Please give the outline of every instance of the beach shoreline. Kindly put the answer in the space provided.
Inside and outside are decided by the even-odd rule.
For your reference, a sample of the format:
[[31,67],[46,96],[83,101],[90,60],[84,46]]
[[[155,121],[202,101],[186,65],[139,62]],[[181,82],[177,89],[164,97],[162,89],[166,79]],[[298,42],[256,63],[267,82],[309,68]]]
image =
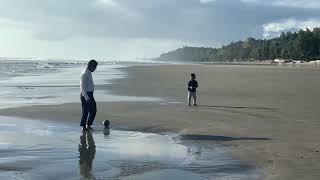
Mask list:
[[[165,101],[143,102],[98,102],[98,111],[96,123],[101,123],[105,119],[109,119],[114,127],[121,129],[157,133],[164,133],[173,132],[200,138],[196,140],[228,145],[235,156],[248,163],[264,170],[266,174],[265,179],[316,179],[320,177],[318,171],[320,167],[317,162],[320,159],[317,144],[320,134],[316,128],[320,126],[317,120],[320,116],[316,108],[320,101],[317,92],[316,77],[320,72],[315,68],[260,66],[255,67],[242,65],[237,66],[219,65],[158,65],[156,66],[134,66],[121,69],[127,71],[128,77],[120,79],[111,80],[111,84],[99,86],[100,90],[105,89],[116,95],[161,98]],[[79,103],[69,103],[58,105],[47,105],[13,108],[0,110],[0,116],[14,116],[38,119],[42,119],[65,122],[79,122],[81,107]],[[199,107],[187,107],[185,103],[186,97],[186,82],[191,71],[197,73],[200,86],[199,93]],[[308,89],[308,93],[301,93],[304,88]],[[264,85],[255,83],[264,81]],[[313,104],[309,104],[312,99]],[[272,90],[277,89],[276,93]]]

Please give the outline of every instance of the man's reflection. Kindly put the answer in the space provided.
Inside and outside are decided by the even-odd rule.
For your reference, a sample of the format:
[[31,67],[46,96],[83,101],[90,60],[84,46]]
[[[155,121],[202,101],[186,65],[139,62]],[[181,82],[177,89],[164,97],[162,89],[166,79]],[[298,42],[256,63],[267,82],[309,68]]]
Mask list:
[[95,157],[96,148],[94,140],[91,132],[89,131],[84,131],[80,137],[79,152],[80,155],[79,160],[79,168],[81,176],[85,179],[97,179],[93,176],[92,171],[92,164]]

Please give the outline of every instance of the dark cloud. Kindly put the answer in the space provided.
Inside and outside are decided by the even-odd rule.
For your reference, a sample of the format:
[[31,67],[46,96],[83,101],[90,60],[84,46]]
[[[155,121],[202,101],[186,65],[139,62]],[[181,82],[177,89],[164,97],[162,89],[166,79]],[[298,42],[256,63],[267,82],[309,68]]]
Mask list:
[[[193,42],[213,42],[219,44],[246,38],[250,36],[257,37],[263,37],[263,25],[285,19],[294,18],[302,21],[311,18],[316,19],[320,18],[320,13],[304,8],[300,8],[296,6],[286,6],[278,0],[277,3],[270,4],[257,0],[218,0],[206,3],[200,3],[200,0],[99,0],[33,0],[0,0],[0,18],[9,18],[15,21],[29,24],[35,37],[46,40],[63,40],[73,36],[102,37],[139,38],[155,38],[172,39]],[[291,0],[284,0],[285,3]]]

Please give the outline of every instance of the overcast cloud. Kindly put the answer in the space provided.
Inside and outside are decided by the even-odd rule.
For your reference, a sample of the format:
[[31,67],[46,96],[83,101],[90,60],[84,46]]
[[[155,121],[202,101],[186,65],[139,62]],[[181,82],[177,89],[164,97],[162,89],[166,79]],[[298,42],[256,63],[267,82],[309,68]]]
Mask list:
[[271,38],[284,31],[315,27],[320,26],[320,1],[315,0],[193,0],[0,0],[0,37],[2,42],[0,46],[0,56],[23,57],[67,58],[99,58],[103,60],[115,59],[128,60],[138,57],[155,57],[162,53],[185,45],[194,46],[212,46],[217,47],[230,42],[244,39],[248,37],[265,38]]

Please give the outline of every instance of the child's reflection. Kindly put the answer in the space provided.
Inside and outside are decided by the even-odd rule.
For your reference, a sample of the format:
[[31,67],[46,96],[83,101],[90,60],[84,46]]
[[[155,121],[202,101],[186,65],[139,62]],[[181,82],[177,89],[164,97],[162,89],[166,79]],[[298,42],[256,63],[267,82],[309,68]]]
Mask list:
[[79,165],[80,175],[85,179],[97,179],[93,176],[92,171],[92,164],[95,157],[96,148],[94,140],[91,132],[89,131],[84,131],[80,137],[79,152],[80,155],[79,160]]

